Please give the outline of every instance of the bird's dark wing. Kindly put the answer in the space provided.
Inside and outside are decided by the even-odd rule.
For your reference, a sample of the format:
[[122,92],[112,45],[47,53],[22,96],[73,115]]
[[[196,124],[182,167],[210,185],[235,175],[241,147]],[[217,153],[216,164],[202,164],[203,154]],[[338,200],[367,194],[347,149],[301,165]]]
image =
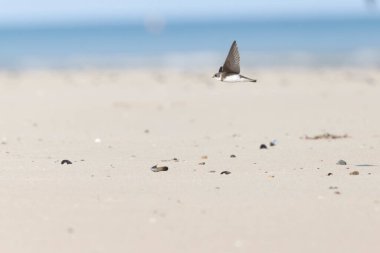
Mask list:
[[223,66],[223,72],[233,73],[238,74],[240,73],[240,58],[238,49],[236,41],[234,41],[231,46],[230,50]]

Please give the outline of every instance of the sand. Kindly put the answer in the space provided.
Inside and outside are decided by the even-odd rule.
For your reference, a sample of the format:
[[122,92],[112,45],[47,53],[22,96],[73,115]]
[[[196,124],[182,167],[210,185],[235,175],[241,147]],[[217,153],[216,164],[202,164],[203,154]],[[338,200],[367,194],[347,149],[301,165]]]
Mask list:
[[[258,84],[224,84],[211,79],[212,69],[201,72],[190,72],[172,69],[109,69],[0,71],[0,252],[227,252],[380,252],[380,70],[365,68],[270,68],[244,69],[244,74],[258,78]],[[328,133],[346,138],[309,140],[305,138]],[[153,173],[150,168],[157,164],[169,167],[168,171]],[[60,165],[63,159],[71,160],[72,164]],[[347,161],[347,165],[336,165],[339,160]],[[259,149],[261,144],[267,145],[268,149]],[[268,145],[275,139],[276,146]]]

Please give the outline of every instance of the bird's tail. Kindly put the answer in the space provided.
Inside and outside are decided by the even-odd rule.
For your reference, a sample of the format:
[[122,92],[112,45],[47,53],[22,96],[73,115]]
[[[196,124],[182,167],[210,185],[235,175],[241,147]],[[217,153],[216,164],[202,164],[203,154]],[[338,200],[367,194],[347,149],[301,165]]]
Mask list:
[[243,76],[240,77],[247,79],[247,81],[252,82],[257,82],[257,80],[255,79],[250,78]]

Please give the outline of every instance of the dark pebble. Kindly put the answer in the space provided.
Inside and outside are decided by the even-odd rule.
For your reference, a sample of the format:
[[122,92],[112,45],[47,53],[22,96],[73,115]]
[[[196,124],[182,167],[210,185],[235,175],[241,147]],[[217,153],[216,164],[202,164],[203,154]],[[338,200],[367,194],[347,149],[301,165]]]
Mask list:
[[200,162],[199,165],[205,165],[207,163],[203,162]]
[[342,194],[341,193],[340,191],[335,191],[334,193],[338,195]]
[[229,171],[223,171],[219,174],[221,174],[224,175],[222,174],[228,175],[232,173]]
[[151,168],[151,169],[153,172],[157,172],[168,171],[168,167],[166,166],[158,166],[156,165]]
[[346,161],[342,160],[339,160],[337,163],[337,165],[347,165]]
[[72,162],[68,160],[62,160],[61,162],[62,166],[64,164],[72,164]]
[[334,174],[332,173],[328,173],[327,176],[332,176]]
[[359,175],[359,171],[353,171],[348,174],[352,175]]
[[231,153],[230,158],[236,158],[236,155],[232,154]]
[[260,149],[267,149],[267,146],[265,144],[261,144],[260,147]]
[[276,145],[277,141],[275,140],[274,140],[270,142],[270,146],[272,146],[272,147]]

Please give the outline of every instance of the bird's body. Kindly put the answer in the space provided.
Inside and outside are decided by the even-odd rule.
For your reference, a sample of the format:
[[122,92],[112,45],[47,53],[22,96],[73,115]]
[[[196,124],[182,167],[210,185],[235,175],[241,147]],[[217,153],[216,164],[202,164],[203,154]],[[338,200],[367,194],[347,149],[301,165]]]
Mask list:
[[213,78],[215,78],[223,82],[256,82],[256,80],[240,75],[240,57],[236,41],[234,41],[231,46],[230,50],[223,66],[220,67],[218,73],[214,74]]
[[222,72],[216,77],[214,77],[218,80],[224,82],[256,82],[256,80],[243,76],[239,74],[235,74],[231,73]]

